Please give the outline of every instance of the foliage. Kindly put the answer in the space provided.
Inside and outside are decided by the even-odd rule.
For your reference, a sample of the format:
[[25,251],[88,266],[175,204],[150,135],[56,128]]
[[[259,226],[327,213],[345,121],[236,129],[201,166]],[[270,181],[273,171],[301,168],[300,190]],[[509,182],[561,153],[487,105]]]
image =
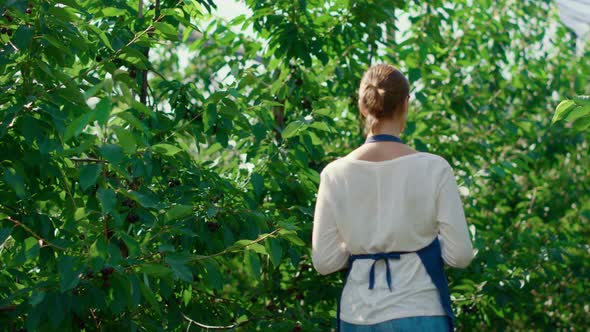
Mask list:
[[567,99],[562,101],[557,107],[551,123],[562,120],[572,123],[573,128],[580,131],[590,128],[590,96],[581,95],[573,97],[573,99]]
[[[584,133],[571,133],[558,123],[550,127],[552,108],[561,97],[588,93],[588,52],[577,58],[569,33],[559,22],[549,1],[385,1],[245,1],[252,12],[228,22],[209,18],[213,0],[157,0],[146,6],[136,0],[33,1],[7,0],[3,6],[0,65],[0,145],[2,149],[0,195],[0,325],[9,330],[49,331],[90,330],[199,330],[204,325],[235,327],[239,330],[325,331],[334,326],[336,298],[342,285],[339,276],[321,277],[310,267],[309,242],[318,172],[330,161],[349,152],[363,141],[355,97],[361,74],[371,63],[393,62],[409,75],[413,88],[412,110],[404,138],[414,148],[443,155],[455,167],[478,255],[467,270],[448,270],[460,330],[578,330],[588,326],[588,243],[590,212],[589,145]],[[546,24],[555,25],[555,34],[548,34]]]

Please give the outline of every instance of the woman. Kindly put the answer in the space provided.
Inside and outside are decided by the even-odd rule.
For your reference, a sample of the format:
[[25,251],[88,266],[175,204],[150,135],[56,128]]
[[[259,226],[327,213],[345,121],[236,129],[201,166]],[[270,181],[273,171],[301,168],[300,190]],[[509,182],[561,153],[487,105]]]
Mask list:
[[323,276],[347,268],[349,271],[339,305],[339,328],[344,331],[448,331],[453,329],[453,319],[447,282],[443,270],[443,262],[453,267],[464,268],[473,260],[473,252],[463,208],[452,168],[444,158],[434,154],[415,151],[398,139],[405,126],[409,99],[409,83],[400,71],[389,65],[375,65],[363,75],[359,90],[359,109],[364,118],[368,135],[364,144],[347,155],[328,164],[321,173],[315,212],[312,239],[312,259],[314,267]]

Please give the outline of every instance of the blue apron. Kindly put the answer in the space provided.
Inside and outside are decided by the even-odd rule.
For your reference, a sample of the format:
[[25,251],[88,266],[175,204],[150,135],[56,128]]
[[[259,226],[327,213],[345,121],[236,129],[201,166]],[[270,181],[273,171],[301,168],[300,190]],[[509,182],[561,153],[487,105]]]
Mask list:
[[[437,236],[430,244],[423,248],[416,251],[415,252],[419,257],[426,270],[439,293],[440,300],[443,308],[448,318],[450,332],[454,330],[454,318],[451,306],[450,293],[447,280],[444,271],[444,266],[440,244]],[[355,260],[360,259],[373,259],[374,261],[369,272],[369,289],[373,289],[375,281],[375,266],[378,260],[384,260],[386,265],[386,279],[388,286],[391,292],[391,272],[389,266],[389,259],[400,259],[402,254],[412,253],[412,251],[401,251],[394,252],[367,254],[349,255],[348,268],[345,274],[344,282],[345,284],[349,273]],[[365,144],[368,143],[383,141],[389,141],[402,143],[401,139],[393,135],[381,134],[367,137]],[[340,331],[340,297],[337,306],[337,331]]]

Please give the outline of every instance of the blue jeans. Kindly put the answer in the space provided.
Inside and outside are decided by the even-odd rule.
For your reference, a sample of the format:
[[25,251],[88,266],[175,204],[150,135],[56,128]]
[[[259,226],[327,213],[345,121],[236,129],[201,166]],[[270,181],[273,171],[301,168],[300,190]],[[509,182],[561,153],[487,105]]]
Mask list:
[[344,321],[341,321],[341,332],[449,332],[448,316],[418,316],[416,317],[410,317],[395,319],[372,325],[361,325],[348,323]]

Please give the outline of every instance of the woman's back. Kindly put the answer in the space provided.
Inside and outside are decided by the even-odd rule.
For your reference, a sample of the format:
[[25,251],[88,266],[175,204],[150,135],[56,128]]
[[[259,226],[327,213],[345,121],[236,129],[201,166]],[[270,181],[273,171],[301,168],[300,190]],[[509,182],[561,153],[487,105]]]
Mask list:
[[[312,255],[315,268],[324,275],[346,267],[348,255],[397,251],[415,251],[428,245],[440,233],[443,260],[450,265],[460,267],[468,265],[473,256],[464,214],[452,169],[446,160],[434,154],[419,152],[381,161],[360,160],[350,155],[332,162],[322,171],[314,224],[314,234]],[[392,279],[392,292],[388,288],[384,261],[377,261],[375,269],[375,289],[369,289],[369,271],[374,261],[368,260],[358,260],[354,263],[343,291],[341,316],[343,321],[359,324],[374,324],[390,319],[415,316],[433,316],[445,314],[438,298],[437,290],[416,254],[410,253],[389,262]],[[339,235],[339,242],[329,235],[334,231]]]
[[399,137],[405,127],[407,117],[410,86],[404,75],[393,66],[384,64],[371,67],[364,73],[360,83],[358,101],[367,136],[365,143],[346,156],[330,163],[322,170],[315,210],[312,240],[312,259],[315,269],[322,274],[332,273],[352,265],[342,295],[339,318],[349,324],[350,331],[359,331],[359,327],[370,325],[369,331],[391,331],[392,326],[403,327],[414,316],[422,327],[413,330],[427,332],[452,329],[454,324],[449,291],[443,267],[443,261],[454,267],[466,267],[473,258],[471,243],[462,205],[452,168],[444,158],[430,153],[417,152],[405,145]]

